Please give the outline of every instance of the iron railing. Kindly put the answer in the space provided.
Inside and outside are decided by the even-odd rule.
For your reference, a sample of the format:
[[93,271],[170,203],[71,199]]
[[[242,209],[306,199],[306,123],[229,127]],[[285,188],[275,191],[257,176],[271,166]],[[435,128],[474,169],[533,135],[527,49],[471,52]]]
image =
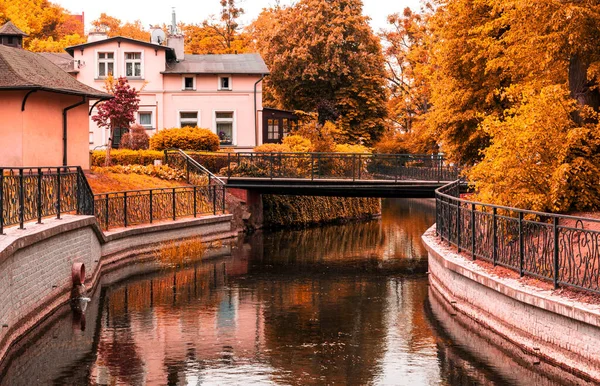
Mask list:
[[[187,156],[212,174],[229,178],[238,176],[243,177],[282,178],[327,179],[376,180],[395,180],[452,181],[458,178],[459,170],[457,166],[449,164],[442,155],[382,154],[336,153],[233,153],[198,153],[188,152]],[[185,161],[176,157],[170,151],[166,157],[165,162],[174,165],[183,169]]]
[[4,227],[18,224],[20,229],[24,229],[24,223],[37,219],[38,224],[46,217],[55,216],[60,219],[63,213],[74,213],[88,215],[93,215],[93,194],[81,168],[74,166],[64,166],[62,167],[23,167],[19,168],[7,167],[0,167],[0,236],[4,232]]
[[164,150],[164,158],[165,164],[170,164],[172,167],[184,170],[187,182],[194,185],[214,185],[212,184],[220,185],[224,185],[223,181],[183,150],[174,148],[170,149]]
[[595,219],[531,211],[470,201],[460,198],[460,192],[463,182],[458,180],[436,190],[436,234],[450,244],[456,246],[459,252],[466,252],[473,260],[481,259],[517,272],[522,276],[528,275],[552,282],[555,289],[562,285],[600,293],[600,220]]
[[186,186],[170,188],[116,192],[98,194],[94,195],[95,209],[95,214],[101,227],[105,230],[117,227],[125,227],[143,224],[150,224],[157,221],[170,219],[174,221],[178,218],[221,213],[225,213],[225,185],[213,185],[204,186]]

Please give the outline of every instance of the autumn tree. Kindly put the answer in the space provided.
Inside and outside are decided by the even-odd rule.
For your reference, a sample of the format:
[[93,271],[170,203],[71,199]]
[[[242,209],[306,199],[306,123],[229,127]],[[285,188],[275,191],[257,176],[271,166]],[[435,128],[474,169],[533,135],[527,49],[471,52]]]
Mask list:
[[125,77],[120,77],[116,80],[110,75],[105,82],[105,87],[107,92],[115,97],[100,104],[97,109],[98,111],[96,115],[92,116],[92,120],[101,128],[109,130],[109,139],[107,145],[106,156],[105,160],[106,166],[110,166],[110,154],[116,129],[120,129],[129,128],[131,124],[135,122],[135,114],[138,110],[140,101],[138,92],[135,88],[131,87]]
[[143,27],[141,21],[137,20],[133,22],[129,22],[123,23],[120,19],[110,16],[102,12],[99,18],[90,23],[98,30],[105,31],[109,37],[122,36],[143,41],[150,41],[150,32]]
[[60,52],[67,46],[81,43],[85,41],[83,34],[83,26],[81,22],[75,19],[63,8],[46,0],[0,0],[0,25],[10,20],[20,29],[29,35],[23,42],[24,48],[34,51],[45,51]]
[[347,141],[371,144],[378,139],[383,132],[387,98],[384,61],[379,40],[373,33],[366,17],[362,15],[362,2],[358,0],[302,0],[293,6],[276,10],[277,17],[267,33],[254,41],[271,71],[269,82],[275,97],[283,107],[289,109],[319,112],[319,120],[323,121],[325,115],[340,125]]

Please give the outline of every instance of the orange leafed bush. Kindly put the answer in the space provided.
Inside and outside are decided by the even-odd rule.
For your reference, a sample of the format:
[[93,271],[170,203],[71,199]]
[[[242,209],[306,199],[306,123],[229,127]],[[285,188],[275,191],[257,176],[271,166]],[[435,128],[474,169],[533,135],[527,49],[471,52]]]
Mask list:
[[[165,154],[161,151],[145,150],[118,149],[118,150],[111,150],[111,165],[144,165],[153,164],[154,160],[163,160]],[[106,150],[98,150],[91,153],[91,166],[104,166],[106,153]]]
[[176,128],[161,130],[156,133],[150,140],[150,147],[154,150],[163,150],[173,148],[178,148],[183,150],[198,151],[218,151],[220,146],[220,141],[218,136],[210,130],[196,127],[186,127],[184,128]]
[[149,137],[144,127],[138,124],[130,126],[129,132],[123,135],[121,139],[120,146],[121,149],[142,150],[148,149],[149,145]]

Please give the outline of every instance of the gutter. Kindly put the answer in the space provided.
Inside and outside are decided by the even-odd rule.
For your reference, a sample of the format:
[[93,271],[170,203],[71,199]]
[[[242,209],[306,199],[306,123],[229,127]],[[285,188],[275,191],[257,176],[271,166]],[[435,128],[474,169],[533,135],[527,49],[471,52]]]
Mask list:
[[67,112],[70,110],[86,103],[88,103],[87,96],[83,96],[82,101],[78,102],[63,109],[63,166],[67,166],[67,126],[68,128]]
[[259,146],[259,142],[258,121],[257,100],[257,88],[258,84],[269,74],[262,74],[261,78],[257,81],[254,84],[254,113],[255,117],[254,121],[255,125],[255,146]]

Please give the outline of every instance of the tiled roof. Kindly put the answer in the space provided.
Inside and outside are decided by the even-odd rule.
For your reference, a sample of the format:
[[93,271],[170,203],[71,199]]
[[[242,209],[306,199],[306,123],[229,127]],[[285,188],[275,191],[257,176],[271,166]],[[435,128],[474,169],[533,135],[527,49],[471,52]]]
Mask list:
[[77,73],[80,71],[75,68],[75,62],[73,58],[67,53],[42,52],[38,53],[65,71],[71,73]]
[[204,73],[213,74],[269,74],[269,70],[262,58],[259,54],[234,54],[210,55],[185,55],[184,60],[177,62],[168,62],[164,74],[200,74]]
[[56,65],[41,55],[21,49],[4,46],[0,45],[0,90],[42,90],[61,93],[85,96],[96,98],[108,98],[112,95],[99,91],[80,82]]
[[21,36],[29,36],[18,28],[12,21],[8,21],[8,22],[1,26],[0,27],[0,35]]

